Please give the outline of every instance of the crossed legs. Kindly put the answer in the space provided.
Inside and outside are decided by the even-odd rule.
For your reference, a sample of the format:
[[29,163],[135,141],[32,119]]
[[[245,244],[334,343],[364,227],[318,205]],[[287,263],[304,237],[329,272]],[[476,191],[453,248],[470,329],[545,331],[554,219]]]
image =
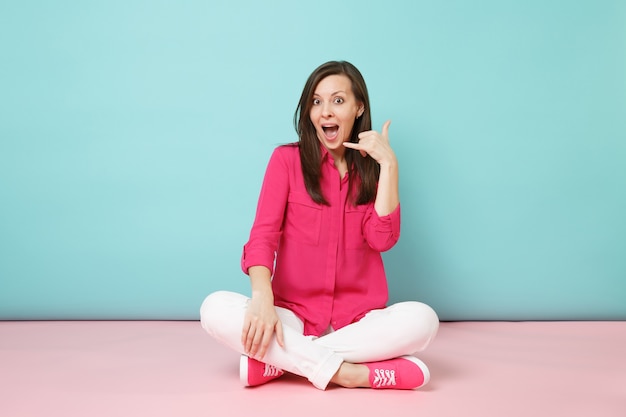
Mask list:
[[[359,321],[335,331],[331,330],[321,337],[303,336],[304,325],[296,315],[289,310],[277,306],[277,312],[282,323],[285,343],[284,349],[272,341],[262,361],[288,372],[305,377],[315,386],[324,390],[331,381],[344,386],[363,386],[363,377],[367,371],[360,363],[381,361],[415,353],[425,349],[435,336],[440,322],[436,314],[428,305],[417,302],[401,302],[383,309],[371,311]],[[243,355],[244,350],[241,344],[241,331],[249,297],[240,294],[224,291],[219,291],[207,296],[201,308],[201,323],[204,329],[217,340]]]

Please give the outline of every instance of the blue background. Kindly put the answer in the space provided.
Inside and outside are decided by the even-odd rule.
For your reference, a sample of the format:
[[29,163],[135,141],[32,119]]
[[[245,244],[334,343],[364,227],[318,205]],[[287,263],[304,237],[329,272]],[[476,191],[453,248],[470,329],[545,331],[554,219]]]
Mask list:
[[247,239],[265,166],[274,146],[296,140],[291,119],[304,82],[313,69],[329,59],[346,59],[358,66],[369,84],[375,128],[391,118],[390,136],[401,164],[402,236],[397,246],[385,255],[392,301],[415,299],[430,303],[445,320],[626,319],[626,1],[549,1],[279,1],[38,1],[0,2],[0,319],[196,319],[203,296],[221,288],[248,293],[249,282],[239,269],[240,250]]

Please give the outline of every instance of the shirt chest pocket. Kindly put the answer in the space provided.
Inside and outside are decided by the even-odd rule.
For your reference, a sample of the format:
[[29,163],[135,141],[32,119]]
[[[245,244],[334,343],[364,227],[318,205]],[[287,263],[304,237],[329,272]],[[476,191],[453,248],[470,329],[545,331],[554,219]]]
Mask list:
[[322,211],[321,207],[311,200],[308,194],[293,192],[288,195],[288,201],[285,218],[284,230],[283,232],[286,237],[305,244],[316,245],[319,243],[319,239],[321,227]]
[[355,207],[351,206],[346,207],[345,215],[344,240],[347,249],[355,249],[362,248],[367,245],[363,232],[363,224],[368,205],[360,205]]

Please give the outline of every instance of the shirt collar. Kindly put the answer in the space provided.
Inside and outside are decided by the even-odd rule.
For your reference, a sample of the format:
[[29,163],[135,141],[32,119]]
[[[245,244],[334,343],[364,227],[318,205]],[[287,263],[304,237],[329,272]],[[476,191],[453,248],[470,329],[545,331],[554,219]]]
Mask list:
[[334,160],[327,149],[326,148],[322,143],[318,141],[319,143],[320,150],[321,154],[320,156],[322,164],[325,161],[329,162],[334,165]]

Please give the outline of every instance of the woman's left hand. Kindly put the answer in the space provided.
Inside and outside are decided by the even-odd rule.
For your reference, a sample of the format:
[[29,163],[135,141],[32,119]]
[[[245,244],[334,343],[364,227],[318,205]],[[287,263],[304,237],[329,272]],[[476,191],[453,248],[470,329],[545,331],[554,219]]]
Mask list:
[[381,165],[396,163],[396,157],[394,152],[390,145],[388,132],[391,121],[387,120],[383,125],[381,133],[374,130],[365,131],[358,134],[359,143],[345,142],[342,144],[347,148],[358,150],[364,158],[368,154]]

